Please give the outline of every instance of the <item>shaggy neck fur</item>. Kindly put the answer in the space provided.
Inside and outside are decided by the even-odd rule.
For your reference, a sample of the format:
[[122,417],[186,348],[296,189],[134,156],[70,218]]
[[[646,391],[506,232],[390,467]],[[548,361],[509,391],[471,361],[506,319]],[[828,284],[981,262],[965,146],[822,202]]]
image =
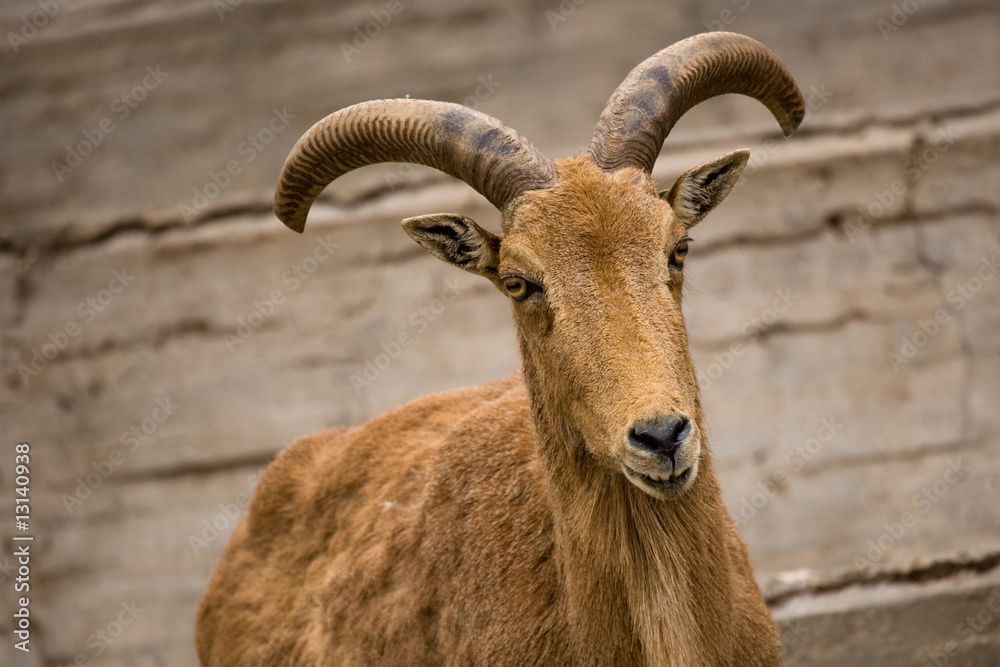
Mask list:
[[[559,398],[546,394],[538,371],[525,354],[525,378],[529,391],[538,449],[543,461],[555,516],[555,556],[566,587],[565,603],[582,664],[667,666],[727,664],[730,647],[723,645],[731,623],[733,568],[723,527],[727,518],[707,450],[696,481],[686,494],[671,502],[651,497],[627,481],[623,474],[600,467],[587,452],[578,431],[562,416]],[[522,354],[528,352],[522,339]]]

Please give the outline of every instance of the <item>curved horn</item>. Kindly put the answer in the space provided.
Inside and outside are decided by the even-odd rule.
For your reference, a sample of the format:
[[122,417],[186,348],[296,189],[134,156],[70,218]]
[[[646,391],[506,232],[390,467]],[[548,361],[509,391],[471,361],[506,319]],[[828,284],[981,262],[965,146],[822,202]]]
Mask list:
[[288,227],[299,232],[303,231],[309,208],[321,191],[333,180],[354,169],[382,162],[410,162],[433,167],[466,182],[499,209],[526,190],[547,188],[555,184],[557,177],[555,165],[519,134],[490,116],[457,104],[407,99],[368,101],[345,108],[319,121],[299,139],[284,164],[275,196],[274,214]]
[[679,118],[692,107],[705,100],[721,94],[737,93],[753,97],[765,105],[777,119],[786,136],[792,134],[801,122],[805,113],[802,96],[790,74],[774,53],[756,40],[736,33],[712,32],[685,39],[659,52],[634,68],[612,95],[598,121],[588,152],[591,161],[607,172],[634,165],[650,172],[666,137]]

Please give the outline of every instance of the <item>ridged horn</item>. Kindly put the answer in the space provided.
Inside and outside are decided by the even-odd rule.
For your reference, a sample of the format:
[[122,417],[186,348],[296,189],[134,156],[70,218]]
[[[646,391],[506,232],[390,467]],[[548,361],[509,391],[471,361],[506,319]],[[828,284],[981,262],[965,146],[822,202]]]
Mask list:
[[680,117],[698,103],[718,95],[736,93],[753,97],[765,105],[777,120],[786,136],[792,134],[802,121],[805,111],[802,95],[788,71],[774,53],[756,40],[740,34],[725,32],[710,32],[685,39],[657,53],[634,68],[612,95],[598,121],[588,152],[589,158],[604,171],[612,171],[628,166],[640,167],[649,173],[668,133]]
[[367,101],[338,111],[317,123],[300,138],[287,158],[281,173],[275,196],[274,213],[289,228],[302,233],[310,206],[323,189],[336,178],[354,169],[381,162],[407,162],[430,166],[465,181],[499,209],[525,191],[550,187],[557,181],[556,166],[518,133],[490,116],[457,104],[409,99]]

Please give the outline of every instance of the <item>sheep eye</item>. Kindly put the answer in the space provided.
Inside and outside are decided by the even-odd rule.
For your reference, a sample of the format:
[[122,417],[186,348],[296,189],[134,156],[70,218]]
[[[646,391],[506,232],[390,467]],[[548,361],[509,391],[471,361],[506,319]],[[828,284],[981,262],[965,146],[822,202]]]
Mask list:
[[670,264],[678,268],[681,268],[688,253],[688,243],[691,240],[685,237],[679,241],[672,251],[670,259]]
[[522,301],[539,288],[539,287],[519,276],[507,276],[502,279],[502,283],[509,296],[516,301]]

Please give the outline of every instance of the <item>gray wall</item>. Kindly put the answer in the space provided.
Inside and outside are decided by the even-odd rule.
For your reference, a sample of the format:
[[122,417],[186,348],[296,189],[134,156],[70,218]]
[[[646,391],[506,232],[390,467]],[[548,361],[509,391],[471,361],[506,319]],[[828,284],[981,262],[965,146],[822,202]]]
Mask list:
[[[730,96],[703,103],[677,125],[654,172],[664,188],[691,165],[744,145],[754,150],[750,169],[730,198],[695,231],[687,279],[686,313],[725,492],[780,618],[807,619],[788,656],[795,664],[838,664],[830,648],[868,640],[839,626],[830,606],[866,575],[905,580],[937,610],[935,590],[920,588],[921,577],[950,592],[963,572],[987,570],[1000,543],[1000,188],[1000,9],[995,2],[728,1],[698,2],[521,1],[282,2],[77,0],[48,8],[22,0],[0,6],[0,433],[4,436],[0,506],[14,513],[13,443],[31,443],[32,654],[11,648],[11,614],[0,616],[4,664],[64,665],[81,656],[103,665],[192,664],[193,610],[262,466],[297,434],[359,421],[421,394],[505,376],[518,365],[506,303],[493,289],[430,258],[398,229],[400,218],[456,210],[496,229],[498,215],[469,187],[426,169],[387,164],[351,174],[324,195],[303,237],[286,231],[268,212],[276,175],[291,145],[314,121],[341,107],[369,99],[406,96],[464,102],[502,119],[553,157],[580,152],[607,97],[633,65],[676,40],[720,26],[756,37],[780,54],[804,90],[810,110],[799,134],[785,141],[762,106]],[[933,622],[950,638],[963,610],[982,608],[997,585],[988,579]],[[353,380],[403,331],[416,339],[364,386]],[[924,658],[939,636],[898,636],[900,665]],[[374,13],[392,17],[362,49],[344,54]],[[13,609],[12,561],[0,556],[4,609]],[[951,563],[924,577],[918,566],[930,559]],[[965,644],[949,664],[977,664]],[[459,295],[441,311],[436,301],[446,288]],[[882,599],[876,595],[854,603],[865,611]],[[125,604],[136,619],[116,627]],[[997,635],[995,618],[975,642]]]

